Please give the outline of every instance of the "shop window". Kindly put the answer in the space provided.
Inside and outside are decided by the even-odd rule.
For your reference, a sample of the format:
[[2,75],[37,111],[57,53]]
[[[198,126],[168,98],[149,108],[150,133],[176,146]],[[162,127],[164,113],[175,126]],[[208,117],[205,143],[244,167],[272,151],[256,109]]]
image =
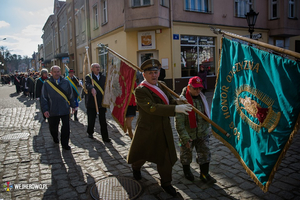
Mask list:
[[235,17],[240,17],[245,18],[245,15],[250,11],[252,6],[253,6],[253,0],[235,0],[235,1],[234,7]]
[[181,35],[181,69],[182,77],[186,77],[195,76],[197,75],[200,69],[200,67],[202,64],[207,71],[208,71],[208,75],[214,75],[215,69],[215,48],[214,37],[196,36]]

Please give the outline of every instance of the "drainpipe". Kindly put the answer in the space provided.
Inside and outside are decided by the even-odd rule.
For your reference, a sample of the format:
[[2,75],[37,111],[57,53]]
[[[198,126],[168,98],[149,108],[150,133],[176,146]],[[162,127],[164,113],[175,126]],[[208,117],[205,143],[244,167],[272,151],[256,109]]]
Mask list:
[[171,70],[172,84],[172,88],[174,92],[175,90],[175,84],[174,71],[173,56],[174,58],[173,51],[173,19],[172,6],[172,2],[173,1],[169,0],[169,13],[170,27],[171,31],[170,29],[170,36],[171,50],[170,48],[171,54],[171,67],[170,65]]

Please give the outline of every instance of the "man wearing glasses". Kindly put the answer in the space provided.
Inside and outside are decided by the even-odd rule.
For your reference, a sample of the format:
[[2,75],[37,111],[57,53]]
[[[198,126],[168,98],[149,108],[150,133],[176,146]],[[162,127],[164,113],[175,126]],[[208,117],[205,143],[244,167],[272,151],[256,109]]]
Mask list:
[[[192,161],[192,153],[194,146],[197,153],[197,161],[200,166],[200,172],[201,170],[200,179],[205,183],[214,183],[217,181],[209,175],[209,164],[211,156],[209,145],[210,130],[210,126],[208,122],[198,115],[192,110],[189,115],[185,115],[181,113],[176,113],[175,122],[176,128],[179,135],[181,144],[180,151],[180,160],[183,166],[184,175],[188,180],[193,181],[194,177],[190,169],[190,164]],[[204,87],[201,79],[197,76],[196,76],[189,79],[188,86],[183,89],[181,95],[185,97],[189,103],[195,107],[201,112],[205,114],[210,119],[210,114],[207,101],[203,93],[201,92]]]

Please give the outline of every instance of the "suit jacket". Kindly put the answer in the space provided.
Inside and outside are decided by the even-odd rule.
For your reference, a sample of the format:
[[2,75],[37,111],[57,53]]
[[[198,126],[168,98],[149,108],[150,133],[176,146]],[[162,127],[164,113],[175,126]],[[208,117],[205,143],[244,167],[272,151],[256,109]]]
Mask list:
[[[60,80],[59,85],[64,91],[70,103],[70,106],[68,103],[61,95],[57,92],[46,82],[45,81],[42,87],[41,101],[41,105],[42,111],[43,113],[47,111],[49,112],[51,117],[54,116],[59,116],[68,115],[70,112],[70,107],[75,108],[76,106],[74,100],[73,94],[73,90],[69,82],[65,79],[61,77],[60,76]],[[56,84],[54,79],[52,77],[48,80],[54,84]]]
[[164,104],[163,100],[148,88],[140,85],[135,89],[136,101],[138,106],[139,114],[133,140],[132,141],[127,160],[128,163],[131,164],[139,160],[144,160],[152,162],[158,164],[163,164],[165,157],[165,153],[168,148],[170,157],[170,159],[173,166],[177,160],[176,150],[175,148],[173,135],[169,116],[175,116],[175,101],[166,90],[159,85],[159,88],[162,89],[169,99],[170,105]]
[[[86,106],[88,108],[96,108],[94,98],[91,92],[92,88],[94,88],[95,89],[97,93],[96,97],[97,97],[98,108],[102,108],[102,102],[103,96],[101,92],[97,87],[92,85],[92,83],[91,79],[89,75],[88,74],[85,78],[86,89],[88,90],[88,94],[85,96]],[[96,76],[95,76],[94,73],[90,74],[93,77],[94,81],[94,82],[98,83],[104,92],[104,90],[106,77],[101,73],[99,73],[100,75],[100,79],[98,80]]]

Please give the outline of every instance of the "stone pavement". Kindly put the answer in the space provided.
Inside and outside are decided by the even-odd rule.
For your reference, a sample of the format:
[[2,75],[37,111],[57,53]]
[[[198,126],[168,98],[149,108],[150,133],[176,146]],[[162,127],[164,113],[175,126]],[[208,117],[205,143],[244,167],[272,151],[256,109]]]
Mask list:
[[[30,101],[21,95],[16,95],[14,87],[5,86],[0,88],[0,143],[0,182],[3,187],[8,180],[12,185],[21,184],[47,184],[47,188],[35,189],[27,189],[6,191],[7,188],[1,188],[0,199],[92,199],[90,192],[91,187],[97,182],[107,178],[120,176],[132,178],[131,166],[126,163],[126,158],[131,140],[118,126],[111,116],[109,110],[107,114],[108,128],[112,143],[108,144],[103,142],[99,133],[99,122],[96,126],[95,140],[88,138],[86,134],[87,119],[83,103],[79,112],[79,122],[71,121],[71,134],[70,141],[71,151],[62,150],[61,146],[53,143],[48,127],[48,123],[44,121],[37,102],[32,100]],[[210,167],[210,173],[218,182],[213,185],[203,184],[199,179],[199,167],[194,160],[192,164],[192,172],[197,177],[193,183],[184,178],[181,165],[178,160],[173,169],[173,184],[182,197],[177,199],[284,199],[300,199],[300,147],[300,135],[297,134],[279,168],[267,193],[263,193],[247,174],[242,166],[228,148],[223,145],[220,141],[211,136],[210,140],[211,144],[212,161]],[[142,170],[143,179],[139,182],[143,188],[141,195],[137,199],[141,200],[174,199],[159,187],[159,176],[155,164],[146,163]],[[173,124],[175,143],[179,154],[178,136]],[[210,102],[212,97],[212,91],[206,94]]]

